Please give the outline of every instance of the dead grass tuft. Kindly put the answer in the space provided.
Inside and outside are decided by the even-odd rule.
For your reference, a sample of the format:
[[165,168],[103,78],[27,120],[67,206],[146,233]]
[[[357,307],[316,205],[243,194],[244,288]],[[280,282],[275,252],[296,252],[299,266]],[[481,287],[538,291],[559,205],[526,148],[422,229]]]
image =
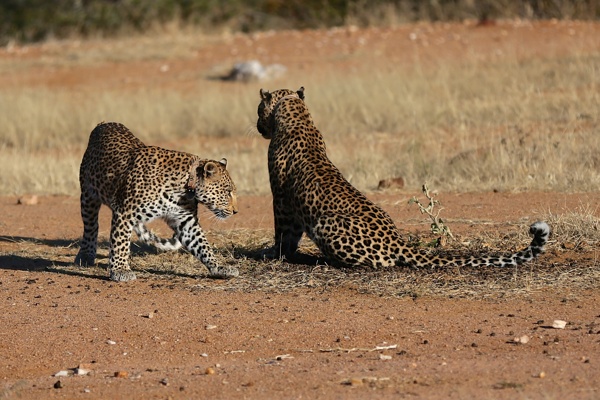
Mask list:
[[553,236],[560,238],[564,246],[574,245],[575,246],[589,246],[600,243],[600,218],[597,217],[598,213],[598,209],[588,204],[580,204],[576,209],[557,214],[549,211],[545,214],[544,218],[551,226],[553,230]]
[[[240,277],[232,280],[215,280],[208,278],[206,269],[187,252],[158,253],[153,249],[133,243],[132,268],[137,271],[138,279],[149,281],[152,285],[184,286],[193,291],[228,291],[281,293],[297,290],[309,290],[323,293],[332,290],[349,290],[357,293],[391,297],[409,297],[432,296],[470,298],[500,298],[514,296],[527,296],[543,290],[580,291],[600,288],[600,273],[595,247],[588,245],[581,245],[574,249],[566,249],[559,244],[570,240],[571,235],[557,224],[558,229],[547,252],[536,261],[517,268],[445,268],[433,269],[391,268],[382,270],[348,269],[334,268],[326,264],[313,244],[307,240],[301,243],[301,255],[293,262],[263,259],[264,250],[272,243],[270,231],[240,230],[212,232],[208,240],[215,243],[220,261],[224,264],[234,265],[240,269]],[[35,265],[36,260],[46,260],[37,267],[56,272],[106,279],[107,243],[103,243],[99,255],[99,268],[75,268],[71,263],[77,251],[76,243],[61,247],[44,247],[42,243],[22,243],[22,250],[9,255],[16,257],[25,265]],[[431,251],[459,253],[466,255],[495,253],[512,251],[525,245],[527,238],[520,234],[502,235],[496,229],[487,235],[470,238],[468,245],[453,243],[442,250]],[[433,236],[428,232],[416,237],[415,242],[429,242]],[[4,260],[9,254],[0,254]]]

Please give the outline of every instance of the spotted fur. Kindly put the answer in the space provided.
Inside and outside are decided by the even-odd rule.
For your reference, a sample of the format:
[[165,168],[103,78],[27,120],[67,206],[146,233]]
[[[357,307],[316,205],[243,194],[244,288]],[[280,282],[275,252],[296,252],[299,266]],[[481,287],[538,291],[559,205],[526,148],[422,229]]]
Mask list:
[[430,255],[423,251],[406,245],[393,221],[387,213],[368,199],[348,182],[328,158],[323,137],[316,127],[304,101],[304,87],[296,91],[284,89],[269,92],[261,89],[257,128],[264,138],[270,139],[268,154],[268,165],[273,204],[275,227],[275,241],[274,252],[281,256],[290,257],[296,252],[301,236],[305,233],[332,263],[341,266],[354,266],[379,267],[405,265],[419,267],[449,265],[492,265],[502,267],[521,264],[533,259],[543,251],[551,230],[545,222],[535,222],[530,228],[533,239],[528,247],[514,254],[503,256],[467,257]]
[[[143,241],[164,250],[174,250],[183,246],[204,263],[213,277],[227,278],[238,276],[238,269],[226,266],[219,266],[199,224],[197,212],[199,203],[205,205],[217,218],[224,219],[237,213],[236,188],[226,169],[227,160],[216,161],[203,159],[191,154],[146,145],[134,136],[124,125],[117,123],[100,123],[91,133],[88,146],[80,166],[81,209],[84,231],[80,250],[74,262],[79,265],[86,266],[95,264],[98,230],[98,214],[102,204],[107,205],[112,211],[109,264],[110,279],[116,281],[128,281],[136,278],[129,265],[130,241],[132,230]],[[158,218],[164,219],[174,232],[173,238],[166,240],[158,237],[146,227],[145,223]]]

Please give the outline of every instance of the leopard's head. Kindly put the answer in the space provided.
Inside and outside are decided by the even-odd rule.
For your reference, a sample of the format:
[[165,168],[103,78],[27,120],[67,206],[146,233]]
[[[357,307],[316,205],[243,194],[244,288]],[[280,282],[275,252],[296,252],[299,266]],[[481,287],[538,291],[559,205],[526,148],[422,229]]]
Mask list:
[[281,89],[271,92],[260,89],[260,93],[261,101],[258,107],[258,113],[257,128],[263,137],[271,140],[274,128],[274,123],[273,112],[282,99],[292,97],[304,100],[304,87],[300,87],[297,91],[286,89]]
[[205,205],[218,219],[225,219],[238,212],[237,203],[236,188],[226,168],[228,161],[224,158],[218,161],[210,160],[197,160],[191,167],[189,180],[186,185],[186,190],[194,196],[199,203]]

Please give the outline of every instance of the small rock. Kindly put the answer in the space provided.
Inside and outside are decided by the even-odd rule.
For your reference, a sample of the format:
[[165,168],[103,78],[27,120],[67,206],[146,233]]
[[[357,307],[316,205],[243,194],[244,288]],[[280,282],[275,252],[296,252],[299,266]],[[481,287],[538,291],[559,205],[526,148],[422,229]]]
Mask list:
[[59,380],[55,382],[53,386],[55,389],[59,389],[64,387],[63,383]]
[[36,205],[39,203],[39,199],[37,195],[24,195],[17,200],[17,204],[22,205]]
[[114,376],[117,378],[127,378],[128,376],[128,372],[126,371],[118,371],[114,373]]
[[87,375],[91,372],[90,370],[79,367],[75,369],[74,372],[75,375],[83,376]]
[[362,378],[352,378],[343,381],[342,384],[346,385],[355,386],[362,386],[364,383]]
[[514,338],[514,340],[513,340],[515,343],[524,344],[528,343],[530,341],[530,337],[527,335],[522,335],[524,336]]
[[206,368],[205,373],[207,375],[211,375],[215,374],[215,369],[211,367],[207,367],[209,368]]
[[205,328],[206,330],[210,330],[215,329],[218,327],[215,325],[206,325]]
[[286,71],[286,67],[280,64],[275,64],[263,66],[258,60],[250,60],[236,63],[227,75],[221,77],[222,80],[231,81],[249,82],[258,81],[262,81],[271,79],[275,79],[284,75]]
[[169,386],[169,383],[167,378],[163,378],[160,382],[161,384],[165,386]]
[[554,320],[552,324],[552,328],[557,329],[564,329],[566,326],[567,322],[562,320]]
[[539,378],[541,379],[545,378],[546,374],[544,371],[541,371],[538,375]]
[[108,340],[107,339],[106,344],[113,345],[117,344],[116,343],[116,342],[112,340]]
[[391,360],[392,358],[392,356],[388,355],[380,354],[379,357],[380,360]]
[[70,371],[66,370],[63,370],[59,371],[52,376],[56,377],[65,377],[70,375]]

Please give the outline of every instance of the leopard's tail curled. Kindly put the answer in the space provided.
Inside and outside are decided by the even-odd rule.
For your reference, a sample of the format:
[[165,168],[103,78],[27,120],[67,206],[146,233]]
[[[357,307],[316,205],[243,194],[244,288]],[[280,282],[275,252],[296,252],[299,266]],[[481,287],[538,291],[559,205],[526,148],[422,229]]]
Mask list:
[[547,244],[551,230],[548,224],[543,221],[538,221],[530,226],[529,233],[533,238],[529,246],[524,249],[509,256],[489,257],[489,265],[501,267],[513,266],[517,266],[532,260],[545,251],[545,245]]

